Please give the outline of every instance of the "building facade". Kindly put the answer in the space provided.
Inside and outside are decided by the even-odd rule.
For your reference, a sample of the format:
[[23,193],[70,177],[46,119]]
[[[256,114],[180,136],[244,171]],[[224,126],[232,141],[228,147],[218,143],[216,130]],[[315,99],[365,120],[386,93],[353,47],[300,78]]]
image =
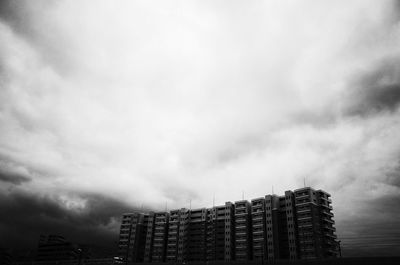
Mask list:
[[120,234],[118,248],[118,253],[121,258],[128,263],[143,262],[144,255],[145,251],[147,230],[150,229],[148,219],[149,221],[149,214],[139,213],[128,213],[123,215],[120,230]]
[[336,237],[331,203],[330,194],[321,190],[306,187],[292,191],[286,191],[284,195],[280,196],[274,194],[254,199],[250,201],[244,200],[233,202],[227,202],[223,205],[210,208],[190,209],[184,208],[167,212],[134,213],[124,214],[121,224],[119,247],[119,256],[125,263],[150,262],[182,263],[196,261],[232,261],[265,260],[329,258],[338,256],[338,243]]

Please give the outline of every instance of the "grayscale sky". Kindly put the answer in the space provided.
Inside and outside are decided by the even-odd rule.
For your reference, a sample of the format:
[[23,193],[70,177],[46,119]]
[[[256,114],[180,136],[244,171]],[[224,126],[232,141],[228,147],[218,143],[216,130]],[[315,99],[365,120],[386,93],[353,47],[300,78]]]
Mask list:
[[212,206],[214,193],[217,204],[241,199],[243,193],[249,199],[269,194],[273,187],[276,194],[302,187],[304,178],[307,185],[331,193],[339,238],[347,255],[391,255],[400,249],[400,2],[387,0],[221,1],[77,1],[11,0],[0,3],[0,232],[9,244],[21,245],[22,235],[26,244],[36,244],[39,233],[56,232],[78,241],[107,242],[117,239],[120,213],[139,208],[159,210],[186,207]]

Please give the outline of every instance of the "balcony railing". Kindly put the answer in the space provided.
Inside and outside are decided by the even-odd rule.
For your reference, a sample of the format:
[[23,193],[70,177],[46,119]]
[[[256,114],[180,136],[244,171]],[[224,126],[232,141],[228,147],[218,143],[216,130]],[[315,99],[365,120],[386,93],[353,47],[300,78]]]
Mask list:
[[295,198],[297,199],[300,198],[298,199],[303,198],[309,197],[311,196],[307,193],[308,194],[303,194],[295,195]]
[[334,217],[334,214],[331,212],[327,210],[322,210],[321,213],[325,215],[329,215],[328,216]]
[[322,204],[322,206],[331,210],[333,209],[332,206],[328,205]]
[[326,229],[333,231],[336,231],[336,228],[331,226],[323,225],[323,228]]
[[324,217],[323,216],[322,220],[331,224],[334,224],[334,221],[328,218]]

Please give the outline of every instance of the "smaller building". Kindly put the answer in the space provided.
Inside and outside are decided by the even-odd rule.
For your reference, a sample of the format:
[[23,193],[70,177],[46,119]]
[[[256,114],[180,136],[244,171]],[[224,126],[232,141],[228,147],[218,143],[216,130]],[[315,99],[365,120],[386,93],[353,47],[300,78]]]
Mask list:
[[63,236],[59,235],[41,235],[39,241],[36,258],[36,261],[41,261],[64,260],[76,260],[82,258],[82,249],[80,249],[78,245],[72,243],[67,241]]

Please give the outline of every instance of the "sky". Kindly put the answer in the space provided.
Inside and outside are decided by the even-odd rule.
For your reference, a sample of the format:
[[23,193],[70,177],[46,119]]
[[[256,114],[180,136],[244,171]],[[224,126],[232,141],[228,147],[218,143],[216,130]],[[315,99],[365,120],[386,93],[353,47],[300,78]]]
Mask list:
[[279,195],[306,185],[329,192],[332,196],[337,231],[345,255],[393,255],[400,252],[400,45],[400,2],[387,0],[295,1],[128,1],[4,0],[0,5],[0,245],[17,246],[35,246],[40,233],[59,233],[74,241],[112,244],[118,239],[119,219],[122,213],[136,209],[164,210],[186,207],[209,207],[229,201],[257,198],[273,192]]

